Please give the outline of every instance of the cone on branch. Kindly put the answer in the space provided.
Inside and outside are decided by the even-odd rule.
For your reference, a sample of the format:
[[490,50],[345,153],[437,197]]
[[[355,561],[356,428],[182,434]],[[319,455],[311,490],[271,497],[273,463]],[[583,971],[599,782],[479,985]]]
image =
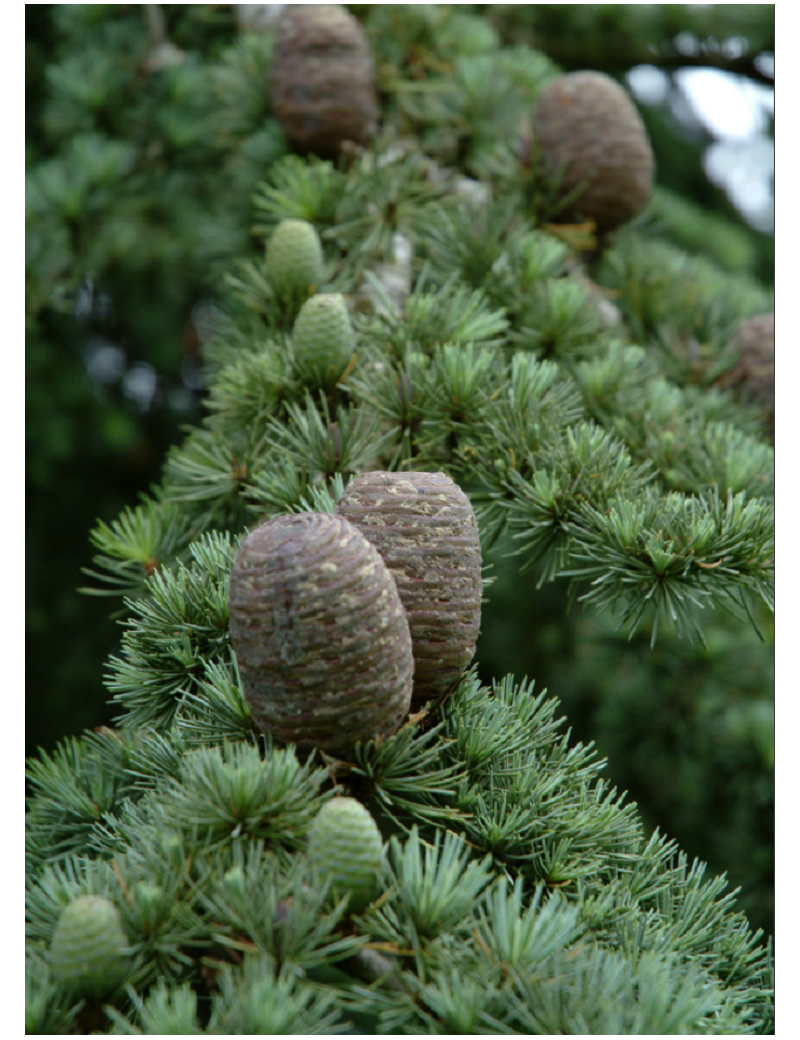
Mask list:
[[53,975],[61,986],[86,998],[97,999],[103,998],[117,988],[125,978],[129,968],[130,949],[118,910],[109,899],[98,895],[85,895],[73,899],[64,909],[56,926],[50,948],[50,959]]
[[271,78],[272,108],[288,141],[300,154],[313,153],[322,158],[332,159],[338,156],[346,142],[365,147],[377,130],[379,113],[374,60],[365,34],[358,21],[341,5],[289,5],[277,20],[274,41],[274,55]]
[[231,575],[229,604],[231,640],[237,657],[246,699],[258,728],[282,741],[347,755],[358,742],[396,733],[409,710],[414,662],[409,628],[394,579],[375,548],[344,518],[322,513],[304,513],[271,519],[250,533],[243,543]]
[[383,847],[383,840],[374,819],[365,807],[355,799],[347,797],[336,797],[323,805],[313,822],[309,834],[308,857],[309,867],[321,877],[330,879],[334,900],[348,895],[348,910],[358,914],[378,895]]
[[479,533],[471,503],[455,482],[443,473],[394,473],[377,471],[360,475],[351,481],[337,506],[337,512],[359,528],[377,548],[394,577],[408,618],[414,650],[415,667],[412,709],[417,710],[428,701],[444,696],[466,671],[474,655],[480,624],[482,583]]
[[280,221],[268,241],[265,256],[265,274],[271,285],[281,297],[304,298],[324,280],[324,261],[320,237],[313,225],[306,220],[287,218]]
[[551,82],[539,95],[534,116],[533,133],[548,176],[558,180],[559,197],[566,203],[555,218],[558,223],[574,223],[588,219],[594,220],[599,233],[605,234],[630,220],[644,208],[652,192],[655,161],[645,126],[633,102],[621,86],[602,72],[580,71],[562,75]]
[[345,373],[352,359],[355,347],[352,327],[346,303],[342,294],[316,294],[308,299],[301,308],[292,330],[292,339],[295,350],[295,359],[299,375],[311,385],[330,391]]
[[719,386],[732,388],[739,393],[744,400],[760,405],[766,424],[774,437],[775,393],[775,322],[774,311],[754,316],[742,322],[730,342],[737,358],[735,365],[718,380]]

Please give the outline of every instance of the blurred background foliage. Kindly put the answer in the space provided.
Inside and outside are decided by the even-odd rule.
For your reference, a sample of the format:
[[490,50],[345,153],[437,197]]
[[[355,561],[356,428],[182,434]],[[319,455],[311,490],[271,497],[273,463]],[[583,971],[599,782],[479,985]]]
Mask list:
[[[258,22],[260,5],[94,5],[26,5],[26,259],[27,753],[113,719],[102,680],[104,662],[119,644],[119,626],[109,614],[119,603],[77,592],[92,555],[87,535],[98,520],[110,521],[158,480],[166,450],[204,413],[199,351],[209,307],[227,262],[263,247],[250,231],[256,217],[252,200],[257,184],[287,147],[269,104],[270,33]],[[568,602],[565,586],[546,583],[537,593],[500,546],[491,556],[496,581],[489,591],[478,655],[483,680],[512,672],[559,696],[576,738],[596,741],[615,784],[630,791],[646,818],[743,888],[743,903],[754,923],[771,930],[773,685],[774,671],[771,618],[759,618],[765,642],[726,618],[709,626],[708,648],[689,646],[664,632],[653,651],[647,633],[628,642],[607,620]],[[396,99],[388,87],[398,76],[411,84],[460,54],[527,42],[566,71],[592,67],[634,85],[644,66],[661,86],[639,105],[657,156],[658,188],[637,229],[770,288],[774,279],[774,242],[769,227],[737,206],[735,194],[708,177],[706,158],[718,139],[692,106],[680,77],[687,68],[712,68],[768,92],[774,43],[773,5],[349,5],[370,33],[387,111]]]

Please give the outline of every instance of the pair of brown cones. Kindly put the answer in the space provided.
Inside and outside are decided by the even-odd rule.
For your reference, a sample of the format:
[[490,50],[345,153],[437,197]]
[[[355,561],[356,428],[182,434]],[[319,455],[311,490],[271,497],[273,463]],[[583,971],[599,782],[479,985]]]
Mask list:
[[[647,131],[637,109],[625,89],[607,75],[594,71],[577,71],[557,77],[540,92],[533,114],[533,134],[548,174],[558,181],[558,195],[562,203],[557,223],[592,220],[603,235],[639,214],[651,195],[655,162]],[[290,145],[301,154],[314,153],[320,157],[334,159],[353,145],[365,148],[378,130],[380,115],[375,64],[367,36],[358,20],[342,5],[288,5],[276,20],[271,85],[272,108]]]
[[352,480],[334,513],[303,513],[278,517],[261,525],[246,537],[231,575],[229,604],[231,633],[246,699],[258,728],[284,741],[340,754],[349,752],[356,743],[396,733],[409,711],[444,696],[463,674],[474,654],[480,624],[481,556],[477,524],[467,496],[446,474],[371,472]]

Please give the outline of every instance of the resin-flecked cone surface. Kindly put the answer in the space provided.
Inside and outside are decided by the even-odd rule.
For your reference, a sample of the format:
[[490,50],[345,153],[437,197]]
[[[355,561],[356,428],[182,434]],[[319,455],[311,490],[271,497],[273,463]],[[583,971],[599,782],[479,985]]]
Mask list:
[[323,878],[330,877],[334,899],[349,894],[348,910],[358,913],[378,895],[383,843],[379,830],[368,810],[356,799],[345,797],[336,797],[324,805],[316,816],[309,833],[308,858],[309,866]]
[[322,513],[304,513],[272,519],[251,532],[245,540],[231,574],[229,606],[231,635],[248,705],[260,730],[303,747],[316,746],[336,754],[351,751],[356,742],[396,733],[409,709],[414,665],[408,623],[392,575],[373,546],[344,518]]
[[414,709],[446,693],[468,667],[474,655],[480,627],[482,582],[479,532],[470,502],[455,482],[442,473],[392,473],[379,471],[366,473],[352,480],[337,506],[337,512],[356,525],[377,548],[395,578],[409,622],[415,658],[415,669],[412,705]]
[[271,80],[272,108],[287,139],[295,150],[301,153],[311,152],[322,158],[335,158],[346,141],[365,147],[376,130],[378,123],[378,102],[374,62],[366,35],[356,18],[340,5],[289,5],[276,22]]
[[654,171],[654,157],[645,126],[632,100],[621,86],[604,73],[581,71],[563,75],[549,83],[538,97],[534,120],[534,137],[550,176],[560,176],[559,193],[562,199],[577,189],[580,194],[555,218],[560,222],[589,218],[594,219],[600,232],[608,232],[631,219],[642,210],[651,196]]
[[118,910],[109,899],[96,895],[85,895],[73,899],[63,910],[55,929],[50,949],[51,966],[54,977],[64,987],[85,997],[98,999],[108,994],[120,985],[128,970],[130,949]]

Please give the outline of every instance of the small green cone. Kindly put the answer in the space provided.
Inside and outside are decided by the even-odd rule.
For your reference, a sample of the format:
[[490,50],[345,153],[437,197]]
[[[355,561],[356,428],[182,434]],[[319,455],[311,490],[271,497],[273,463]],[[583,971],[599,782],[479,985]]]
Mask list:
[[89,895],[76,898],[66,906],[56,926],[50,948],[52,974],[60,985],[84,997],[98,999],[104,997],[119,986],[127,974],[130,949],[118,910],[110,900],[102,896]]
[[280,297],[303,298],[324,280],[324,262],[320,237],[312,224],[302,219],[283,219],[274,231],[266,247],[265,268],[266,277]]
[[241,866],[235,866],[226,871],[223,877],[223,883],[226,894],[231,898],[241,900],[245,897],[245,876]]
[[379,893],[383,842],[379,830],[368,810],[355,799],[344,797],[336,797],[324,805],[315,818],[309,834],[308,859],[311,868],[322,878],[331,877],[332,893],[335,899],[349,893],[348,911],[357,913],[366,907]]
[[168,912],[163,890],[160,886],[145,882],[141,882],[136,885],[133,896],[134,907],[138,916],[139,923],[145,932],[151,934],[156,931]]
[[316,388],[331,390],[347,369],[354,352],[353,332],[346,304],[341,294],[318,294],[309,298],[302,306],[292,331],[298,374]]

